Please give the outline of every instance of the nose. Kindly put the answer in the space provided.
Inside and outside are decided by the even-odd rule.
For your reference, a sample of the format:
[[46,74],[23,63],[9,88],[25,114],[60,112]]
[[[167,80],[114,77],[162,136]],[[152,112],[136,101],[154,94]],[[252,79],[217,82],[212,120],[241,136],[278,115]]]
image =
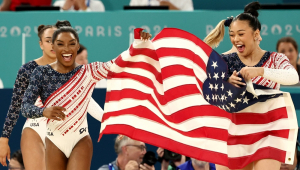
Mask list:
[[239,37],[235,35],[234,37],[234,41],[237,42],[239,39]]
[[63,49],[64,52],[68,52],[69,50],[69,46],[68,45],[64,45],[63,48]]

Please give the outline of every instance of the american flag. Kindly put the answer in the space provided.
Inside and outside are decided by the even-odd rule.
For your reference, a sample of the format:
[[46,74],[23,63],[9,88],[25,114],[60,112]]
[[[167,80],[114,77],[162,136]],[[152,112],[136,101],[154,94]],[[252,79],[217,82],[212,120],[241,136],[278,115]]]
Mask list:
[[275,159],[289,164],[293,163],[298,128],[294,106],[289,94],[249,83],[245,87],[237,88],[226,82],[227,66],[221,57],[205,43],[195,36],[185,31],[173,28],[165,28],[151,41],[144,42],[139,39],[139,29],[135,30],[135,40],[128,50],[122,53],[111,67],[111,71],[108,76],[106,100],[99,138],[104,134],[122,134],[143,142],[170,150],[174,152],[201,160],[227,166],[233,169],[240,169],[253,161],[265,158]]

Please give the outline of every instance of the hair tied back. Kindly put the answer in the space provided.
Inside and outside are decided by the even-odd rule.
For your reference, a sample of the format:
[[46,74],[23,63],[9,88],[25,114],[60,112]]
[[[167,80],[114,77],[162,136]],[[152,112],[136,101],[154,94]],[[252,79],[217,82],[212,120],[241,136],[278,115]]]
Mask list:
[[228,16],[224,23],[225,26],[228,27],[229,27],[231,23],[233,20],[233,16],[229,17]]

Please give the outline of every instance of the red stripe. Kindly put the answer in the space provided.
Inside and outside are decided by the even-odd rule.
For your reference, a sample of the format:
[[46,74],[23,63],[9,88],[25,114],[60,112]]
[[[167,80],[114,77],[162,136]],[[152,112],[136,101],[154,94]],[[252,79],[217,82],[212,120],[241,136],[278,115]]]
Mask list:
[[134,39],[140,39],[140,35],[141,31],[145,30],[141,28],[137,28],[135,29],[134,30]]
[[[229,134],[229,139],[227,130],[214,127],[200,127],[200,121],[199,124],[199,128],[189,131],[182,131],[174,128],[169,125],[150,110],[148,108],[141,106],[136,107],[132,107],[128,109],[124,109],[121,111],[109,112],[105,113],[103,117],[102,122],[103,124],[107,119],[127,115],[132,115],[137,116],[142,119],[146,119],[153,122],[153,121],[171,129],[185,136],[190,137],[196,138],[201,137],[209,138],[218,140],[227,141],[228,139],[228,145],[245,144],[247,145],[252,144],[267,136],[275,136],[288,139],[289,134],[289,130],[278,130],[268,131],[250,134],[244,135],[233,135],[235,136]],[[201,109],[198,107],[193,107],[193,110],[199,110],[196,112],[192,112],[190,108],[180,111],[180,113],[176,113],[168,116],[162,115],[169,121],[178,124],[183,122],[187,120],[202,117],[219,117],[221,120],[223,115],[218,112],[214,112],[214,107],[205,107]],[[122,122],[122,124],[134,125],[136,122]],[[209,115],[204,113],[210,112],[211,111]],[[187,113],[192,114],[187,116],[186,117]]]
[[193,42],[198,46],[205,52],[207,56],[210,56],[210,54],[212,51],[211,47],[209,46],[197,37],[194,35],[190,33],[183,30],[182,30],[175,28],[164,28],[158,35],[154,37],[152,41],[155,42],[155,41],[160,39],[169,37],[176,38],[181,38],[189,40]]
[[234,117],[234,119],[232,121],[233,123],[238,125],[243,124],[265,124],[269,123],[282,119],[288,118],[286,107],[283,107],[272,110],[271,110],[265,113],[232,113],[232,117]]
[[[113,77],[115,78],[128,79],[128,78],[139,82],[152,89],[156,97],[163,106],[165,103],[174,99],[175,99],[174,95],[175,94],[179,92],[178,91],[174,92],[172,92],[172,89],[171,89],[165,92],[168,93],[174,94],[172,95],[172,96],[163,95],[163,96],[159,94],[156,88],[153,83],[149,78],[141,76],[134,74],[123,72],[119,73],[113,73]],[[173,88],[174,90],[175,88],[178,90],[183,90],[182,93],[182,95],[184,91],[187,91],[187,94],[192,94],[190,91],[192,90],[194,94],[199,93],[197,94],[201,94],[201,93],[197,87],[197,86],[193,84],[194,85],[181,85],[177,87]],[[110,100],[119,100],[111,98],[110,94],[107,94],[106,98],[106,102],[108,102]],[[167,102],[166,100],[166,97],[171,97],[170,99],[167,99]],[[201,88],[203,84],[201,82],[200,86]],[[116,96],[119,96],[117,93]],[[110,80],[108,81],[112,81],[114,80]],[[176,96],[181,97],[177,95],[176,95]],[[168,69],[167,67],[166,69]],[[109,93],[108,91],[107,93]]]
[[[281,162],[285,162],[285,158],[286,152],[275,148],[269,147],[262,148],[258,150],[253,154],[248,156],[242,157],[232,158],[228,158],[226,154],[224,154],[207,150],[201,149],[191,146],[180,143],[180,141],[175,141],[166,137],[155,134],[126,125],[107,125],[104,131],[99,135],[101,136],[104,134],[122,134],[128,136],[133,139],[140,141],[172,151],[186,156],[195,158],[196,159],[227,166],[231,169],[240,169],[244,167],[248,164],[254,161],[262,159],[266,159],[266,158],[279,160]],[[202,145],[206,145],[203,142]]]
[[[148,63],[144,62],[135,62],[125,61],[121,59],[117,61],[116,64],[117,65],[120,67],[124,67],[120,69],[133,68],[137,68],[149,71],[150,72],[155,76],[156,80],[160,83],[162,83],[162,80],[160,72],[158,72],[154,66]],[[119,74],[117,73],[116,73],[114,74]]]
[[248,164],[255,161],[263,159],[272,159],[277,160],[280,162],[285,162],[285,160],[286,152],[272,147],[263,147],[265,148],[258,149],[254,154],[247,156],[235,158],[229,158],[229,162],[228,164],[230,165],[229,168],[234,169],[239,169],[246,166]]
[[[232,122],[237,125],[248,124],[265,124],[273,122],[282,119],[288,118],[286,107],[276,108],[278,109],[271,110],[266,113],[231,113],[231,117],[227,116],[230,120],[232,116]],[[156,102],[151,95],[134,89],[123,89],[120,91],[111,91],[106,93],[110,95],[109,101],[119,101],[126,98],[130,99],[143,100],[147,100],[159,110],[159,107]],[[178,87],[169,90],[165,92],[164,96],[160,95],[155,95],[158,101],[161,105],[165,105],[169,102],[181,97],[186,96],[193,94],[198,94],[198,89],[196,89],[194,85],[184,85],[185,88]],[[215,112],[224,112],[215,106],[208,105],[209,106],[204,105],[200,106],[188,107],[196,110],[187,111],[190,113],[180,113],[183,115],[187,114],[188,116],[181,121],[194,117],[192,116],[197,116],[197,114],[193,114],[194,112],[197,113],[198,111],[197,109],[201,110],[207,107],[211,109],[212,108],[216,109]],[[220,116],[218,115],[211,115],[212,116]],[[204,114],[210,115],[209,113]],[[181,91],[180,89],[185,89]],[[162,115],[166,115],[162,113],[161,110]]]
[[138,55],[144,55],[148,57],[153,59],[154,60],[159,61],[158,58],[156,51],[154,49],[144,48],[135,48],[131,45],[129,49],[129,53],[131,57],[132,55],[132,57]]
[[162,68],[162,73],[164,74],[161,74],[163,80],[164,80],[171,77],[179,75],[184,75],[195,78],[195,75],[193,69],[188,68],[181,65],[172,65]]
[[[224,154],[207,150],[201,149],[181,143],[179,142],[181,141],[175,141],[171,139],[139,129],[135,129],[135,128],[128,125],[107,125],[104,131],[100,135],[100,136],[104,134],[122,134],[128,136],[133,139],[140,141],[142,141],[148,144],[156,146],[161,147],[168,150],[175,151],[180,154],[190,157],[205,161],[209,161],[214,160],[215,163],[225,165],[223,164],[227,164],[228,159],[226,154]],[[202,144],[205,145],[205,143]]]
[[[159,58],[171,56],[171,57],[174,56],[185,58],[191,61],[195,64],[197,65],[204,70],[205,73],[206,69],[206,65],[204,61],[202,59],[203,56],[199,56],[192,51],[188,50],[189,49],[172,48],[160,48],[156,50],[156,52],[159,57]],[[208,57],[210,56],[206,56],[204,57]]]
[[[205,116],[220,117],[228,119],[232,119],[232,114],[225,111],[215,106],[211,105],[194,106],[183,109],[180,110],[170,115],[166,115],[162,113],[162,112],[158,107],[156,103],[153,103],[154,99],[150,98],[147,100],[156,107],[164,117],[166,119],[171,122],[176,123],[180,123],[187,120],[192,118],[196,116]],[[106,112],[103,116],[103,120],[104,120],[110,116],[108,115],[112,112]],[[117,113],[122,114],[122,111],[126,110],[124,109],[123,109],[119,111],[115,111],[112,113],[119,114]],[[137,93],[137,95],[143,95],[145,95],[141,93],[139,94]],[[118,91],[116,94],[120,94]],[[204,111],[208,111],[209,112],[204,112]],[[143,100],[145,99],[141,99],[139,100]],[[132,112],[135,113],[136,115],[136,112]],[[142,108],[144,107],[142,106],[141,106]],[[137,98],[136,96],[135,99]]]
[[228,141],[228,145],[236,145],[241,144],[248,145],[253,144],[257,142],[263,138],[264,138],[268,136],[274,136],[283,138],[288,139],[289,135],[289,130],[272,130],[268,131],[264,131],[262,132],[249,134],[245,135],[233,136],[229,134]]
[[[183,98],[185,96],[191,95],[196,94],[194,95],[199,95],[199,91],[195,85],[184,85],[170,89],[163,94],[165,95],[159,95],[161,94],[157,93],[156,89],[153,89],[154,94],[156,98],[161,105],[165,105],[169,102],[175,100],[179,98]],[[147,100],[151,103],[156,107],[158,108],[157,102],[155,101],[151,95],[152,94],[145,93],[138,90],[132,89],[124,89],[120,90],[116,90],[108,91],[107,93],[106,102],[113,101],[118,101],[127,98],[141,100]]]
[[[132,115],[151,122],[155,122],[171,129],[185,136],[195,138],[199,138],[203,137],[212,139],[217,140],[227,141],[228,137],[228,134],[227,129],[223,129],[212,127],[207,126],[199,127],[197,128],[190,131],[182,131],[174,128],[170,126],[164,121],[147,108],[142,106],[136,106],[138,107],[133,107],[129,109],[125,109],[121,111],[110,113],[112,112],[109,112],[105,113],[101,123],[103,123],[109,118],[113,119],[114,118],[119,116],[128,115]],[[120,124],[123,124],[133,125],[136,123],[130,120],[126,122],[125,121]],[[193,117],[193,119],[198,117],[207,116],[202,114],[198,112],[199,114]],[[199,125],[203,122],[199,121],[199,122],[198,121]],[[172,120],[173,117],[167,117]],[[178,122],[178,120],[174,120],[174,122]],[[188,110],[186,110],[186,113],[188,113]],[[222,119],[221,115],[220,117],[219,115],[220,119]]]

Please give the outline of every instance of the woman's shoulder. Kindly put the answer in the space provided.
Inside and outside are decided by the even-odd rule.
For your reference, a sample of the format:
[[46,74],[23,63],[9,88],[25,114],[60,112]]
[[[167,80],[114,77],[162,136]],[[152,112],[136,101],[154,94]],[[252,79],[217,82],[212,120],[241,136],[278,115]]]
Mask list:
[[18,74],[31,74],[32,71],[37,67],[38,67],[38,64],[33,60],[31,61],[30,61],[26,63],[21,66],[18,72]]
[[31,61],[30,61],[22,65],[20,69],[24,69],[28,70],[29,69],[33,69],[37,67],[38,66],[40,66],[33,60]]
[[267,51],[265,55],[269,57],[268,58],[274,61],[281,62],[284,60],[288,60],[287,56],[285,54],[271,51]]
[[237,53],[235,52],[233,53],[225,53],[221,54],[221,57],[225,60],[227,60],[232,59],[238,57]]

